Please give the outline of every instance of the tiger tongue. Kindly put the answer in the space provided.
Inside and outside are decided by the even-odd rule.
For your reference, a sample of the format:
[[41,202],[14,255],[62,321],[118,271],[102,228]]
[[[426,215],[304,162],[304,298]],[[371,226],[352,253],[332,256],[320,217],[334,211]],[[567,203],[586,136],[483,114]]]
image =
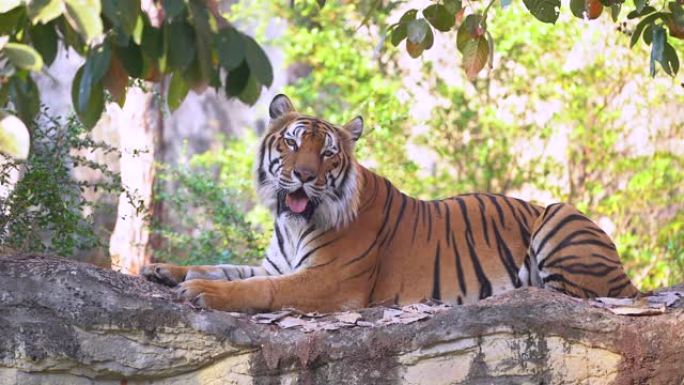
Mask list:
[[288,208],[294,213],[299,214],[305,211],[309,200],[307,196],[303,193],[299,194],[295,193],[293,194],[287,194],[286,197],[285,202]]

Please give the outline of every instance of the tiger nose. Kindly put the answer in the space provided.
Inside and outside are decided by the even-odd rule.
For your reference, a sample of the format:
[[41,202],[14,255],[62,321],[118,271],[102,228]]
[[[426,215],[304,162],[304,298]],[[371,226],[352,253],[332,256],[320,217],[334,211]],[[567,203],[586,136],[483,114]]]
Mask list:
[[294,171],[295,176],[303,183],[309,182],[315,178],[314,172],[310,169],[305,167],[295,167],[293,173]]

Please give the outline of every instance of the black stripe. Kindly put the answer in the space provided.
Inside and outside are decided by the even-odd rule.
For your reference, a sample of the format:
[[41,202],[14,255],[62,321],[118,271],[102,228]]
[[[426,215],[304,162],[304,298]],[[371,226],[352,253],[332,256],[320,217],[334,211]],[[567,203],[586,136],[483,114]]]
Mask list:
[[504,228],[506,227],[505,223],[505,219],[502,208],[499,204],[496,197],[492,195],[486,195],[495,207],[499,217],[499,219],[501,223]]
[[277,241],[280,253],[282,254],[289,268],[292,269],[292,266],[287,255],[286,254],[284,248],[284,240],[278,224],[276,221],[275,227],[275,231],[277,239]]
[[[578,285],[568,280],[560,274],[552,274],[543,279],[543,283],[545,284],[549,282],[560,282],[566,285],[583,291],[586,297],[596,297],[599,295],[596,292],[587,288],[578,286]],[[564,287],[562,291],[568,294],[570,294]]]
[[297,269],[316,251],[337,241],[340,238],[337,238],[332,240],[318,246],[314,248],[305,254],[298,262],[295,266],[294,268]]
[[402,218],[404,214],[407,202],[407,197],[405,194],[401,193],[402,201],[399,211],[398,215],[391,234],[387,240],[389,243],[393,240]]
[[412,233],[412,243],[415,243],[416,233],[419,217],[418,212],[419,214],[418,209],[419,209],[417,200],[413,199],[412,198],[414,209],[413,208],[414,216],[414,221]]
[[477,194],[473,196],[477,199],[479,206],[482,226],[485,238],[486,244],[491,247],[490,239],[489,238],[488,229],[485,216],[485,207],[484,202],[481,198],[479,194]]
[[467,295],[467,288],[465,282],[460,253],[458,251],[454,236],[452,231],[451,235],[452,241],[452,248],[454,252],[456,270],[459,286],[463,295]]
[[429,242],[431,238],[432,234],[432,221],[433,223],[431,206],[427,204],[426,203],[425,210],[426,208],[426,213],[428,224],[428,228],[427,241]]
[[611,288],[608,293],[607,296],[612,297],[616,296],[622,292],[625,288],[632,285],[631,280],[627,279],[624,283],[618,286]]
[[492,291],[491,284],[484,273],[475,249],[471,226],[465,203],[462,198],[456,198],[465,221],[466,227],[466,241],[474,270],[475,270],[476,276],[480,285],[480,299],[488,297],[492,295]]
[[267,256],[266,257],[266,261],[273,267],[274,267],[277,272],[281,275],[283,274],[282,272],[274,262]]
[[525,224],[521,220],[515,210],[509,199],[503,198],[505,203],[510,210],[513,216],[516,223],[517,223],[521,238],[524,244],[525,248],[529,247],[530,238],[530,234]]
[[499,232],[494,219],[492,217],[492,225],[497,242],[497,246],[499,257],[507,272],[509,276],[511,282],[516,289],[522,285],[518,276],[518,269],[516,265],[515,261],[510,250],[501,236]]
[[433,278],[433,285],[432,298],[434,299],[441,300],[440,275],[440,243],[438,242],[436,250],[434,265]]
[[590,220],[582,215],[578,214],[572,214],[565,217],[550,230],[545,236],[542,241],[539,245],[535,250],[535,255],[538,255],[543,248],[549,240],[553,237],[566,225],[574,221],[587,221],[591,222]]

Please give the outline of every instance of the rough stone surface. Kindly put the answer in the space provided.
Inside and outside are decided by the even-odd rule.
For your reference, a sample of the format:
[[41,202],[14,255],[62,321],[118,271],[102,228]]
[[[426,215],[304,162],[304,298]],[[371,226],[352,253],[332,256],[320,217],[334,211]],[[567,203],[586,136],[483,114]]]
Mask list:
[[421,320],[408,324],[380,325],[383,309],[375,308],[360,312],[367,325],[305,332],[300,328],[284,329],[274,324],[257,324],[250,315],[198,310],[174,300],[173,292],[162,286],[81,263],[50,256],[0,256],[0,385],[183,384],[485,384],[680,384],[684,383],[684,300],[680,299],[662,314],[643,316],[622,316],[589,303],[538,289],[523,289],[471,305],[440,310]]

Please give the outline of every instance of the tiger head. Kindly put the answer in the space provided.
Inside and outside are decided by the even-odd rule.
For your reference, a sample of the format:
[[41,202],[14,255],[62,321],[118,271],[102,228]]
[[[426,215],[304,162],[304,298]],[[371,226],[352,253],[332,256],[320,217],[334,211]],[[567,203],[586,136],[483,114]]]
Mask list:
[[268,131],[260,143],[256,167],[257,192],[262,201],[279,217],[283,216],[292,220],[310,222],[320,229],[340,228],[350,223],[356,215],[359,199],[356,162],[353,152],[355,143],[363,133],[363,121],[361,117],[356,117],[343,126],[337,126],[318,118],[302,115],[296,111],[287,96],[280,94],[273,99],[269,108],[271,120]]

